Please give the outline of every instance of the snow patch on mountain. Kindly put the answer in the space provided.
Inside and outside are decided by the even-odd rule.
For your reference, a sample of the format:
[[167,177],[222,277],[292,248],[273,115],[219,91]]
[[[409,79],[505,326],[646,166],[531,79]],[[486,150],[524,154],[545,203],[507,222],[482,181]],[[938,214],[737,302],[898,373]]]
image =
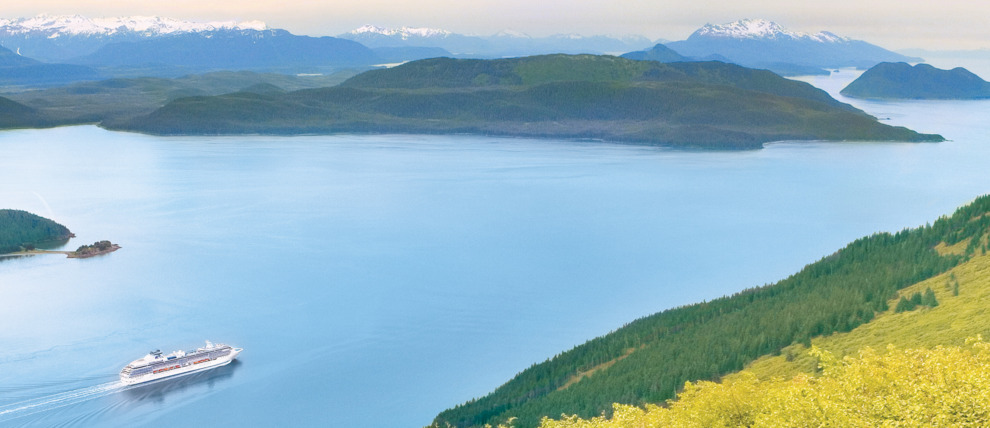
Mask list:
[[57,16],[39,15],[31,18],[0,19],[0,32],[8,34],[24,34],[39,33],[51,38],[57,38],[63,36],[109,36],[124,33],[135,33],[147,36],[153,36],[223,30],[266,30],[268,25],[260,21],[232,21],[192,22],[160,17],[142,16],[98,18],[89,18],[77,15],[63,15]]
[[422,38],[439,38],[448,37],[454,33],[443,29],[425,28],[402,27],[397,29],[393,28],[380,27],[372,25],[365,25],[348,33],[356,35],[380,35],[390,37],[398,37],[404,40],[415,37]]
[[525,33],[513,30],[507,30],[503,30],[493,35],[492,37],[516,38],[525,39],[531,39],[532,37]]
[[809,40],[824,43],[838,43],[850,41],[849,38],[841,37],[829,32],[824,31],[812,34],[808,33],[788,31],[775,22],[763,19],[746,19],[719,25],[707,24],[695,32],[691,37],[749,39],[764,39],[775,40],[788,39]]

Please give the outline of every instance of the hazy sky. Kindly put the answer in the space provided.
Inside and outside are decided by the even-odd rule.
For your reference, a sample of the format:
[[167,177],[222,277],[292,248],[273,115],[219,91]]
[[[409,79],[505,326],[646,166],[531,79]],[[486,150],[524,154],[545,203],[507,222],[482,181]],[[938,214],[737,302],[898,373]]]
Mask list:
[[983,0],[838,0],[818,1],[786,0],[480,0],[283,0],[279,1],[235,0],[212,2],[197,0],[34,0],[9,2],[0,8],[0,18],[30,17],[39,14],[78,14],[91,17],[141,15],[156,15],[198,21],[227,20],[262,20],[272,27],[303,35],[336,35],[366,24],[394,27],[405,26],[442,28],[459,33],[485,35],[508,29],[539,36],[561,33],[622,35],[639,34],[654,39],[682,40],[705,23],[723,23],[745,18],[765,18],[773,20],[791,30],[814,32],[824,30],[877,44],[890,49],[922,48],[935,49],[969,49],[990,48],[990,2]]

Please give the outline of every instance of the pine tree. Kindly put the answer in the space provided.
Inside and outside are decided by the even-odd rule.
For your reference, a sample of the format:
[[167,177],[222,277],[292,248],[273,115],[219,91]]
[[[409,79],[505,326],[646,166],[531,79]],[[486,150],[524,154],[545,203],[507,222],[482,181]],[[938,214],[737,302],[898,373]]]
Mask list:
[[922,297],[921,293],[917,292],[914,292],[911,297],[910,300],[912,304],[913,305],[912,310],[917,306],[922,305]]
[[899,301],[895,308],[895,313],[904,312],[914,310],[916,305],[906,298],[902,296]]
[[927,288],[922,298],[923,305],[930,307],[935,307],[939,304],[932,289],[931,288]]

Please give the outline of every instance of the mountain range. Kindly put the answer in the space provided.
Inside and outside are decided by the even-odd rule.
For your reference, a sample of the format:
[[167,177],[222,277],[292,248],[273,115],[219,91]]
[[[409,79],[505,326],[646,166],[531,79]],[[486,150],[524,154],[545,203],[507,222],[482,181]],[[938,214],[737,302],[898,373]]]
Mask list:
[[570,34],[562,34],[545,37],[533,37],[519,32],[505,31],[489,36],[473,36],[454,33],[443,29],[402,27],[398,28],[389,28],[367,25],[336,37],[357,41],[372,48],[391,47],[429,46],[443,48],[458,57],[493,58],[524,56],[555,53],[576,54],[616,54],[649,47],[655,43],[642,36],[585,36]]
[[[578,54],[625,54],[630,58],[677,60],[676,54],[687,60],[715,60],[771,70],[783,75],[826,73],[825,69],[844,67],[868,67],[884,61],[918,62],[921,58],[910,58],[868,43],[825,32],[810,34],[787,31],[778,24],[764,20],[744,20],[722,25],[705,25],[685,40],[666,43],[667,50],[660,58],[656,42],[641,36],[628,37],[561,35],[538,37],[507,31],[489,36],[464,35],[441,29],[421,28],[385,28],[368,25],[334,37],[315,37],[296,35],[284,30],[271,28],[259,21],[197,23],[157,17],[88,18],[79,16],[41,16],[32,18],[0,19],[0,44],[19,57],[37,59],[32,69],[7,69],[0,71],[0,80],[5,84],[49,85],[101,77],[176,76],[220,70],[276,71],[289,74],[334,72],[344,68],[366,69],[378,65],[442,56],[464,58],[506,58],[555,53]],[[71,64],[75,67],[53,71],[45,67],[38,67],[42,63]]]
[[716,25],[708,24],[697,30],[685,40],[667,43],[668,47],[682,55],[690,57],[704,57],[712,55],[720,55],[732,62],[749,67],[769,69],[784,75],[807,74],[811,71],[847,67],[868,68],[881,62],[923,62],[921,58],[908,57],[866,42],[841,36],[825,31],[813,34],[789,31],[776,23],[760,19],[747,19],[726,24]]
[[80,70],[82,65],[92,72],[84,77],[80,72],[63,74],[72,78],[57,82],[46,79],[31,79],[32,73],[14,69],[0,70],[0,80],[7,84],[16,74],[16,83],[39,86],[83,80],[93,80],[97,75],[108,77],[132,77],[145,76],[168,77],[222,70],[280,71],[288,74],[333,72],[345,68],[366,68],[400,56],[402,61],[446,53],[437,49],[408,49],[397,52],[385,52],[382,57],[367,47],[353,41],[331,37],[314,37],[294,35],[284,30],[268,28],[262,21],[198,23],[157,17],[125,17],[93,19],[79,16],[43,16],[0,21],[0,44],[27,62],[29,57],[50,63],[70,64]]
[[19,55],[8,49],[0,47],[0,85],[11,87],[27,85],[33,86],[42,85],[56,85],[65,84],[81,80],[96,80],[103,76],[96,70],[86,66],[67,64],[49,64]]
[[257,21],[239,22],[192,22],[160,17],[145,17],[141,16],[100,18],[89,18],[77,15],[63,16],[40,15],[32,18],[0,19],[0,44],[18,54],[47,62],[63,62],[93,53],[105,45],[120,42],[132,42],[175,35],[228,30],[253,30],[260,31],[268,29],[265,23]]
[[88,55],[70,60],[74,63],[98,67],[134,67],[167,66],[188,68],[193,71],[226,69],[231,70],[285,70],[290,73],[297,73],[315,67],[361,67],[375,64],[380,58],[370,49],[353,41],[330,37],[297,36],[283,30],[267,29],[222,29],[183,33],[130,42],[117,42],[106,45]]

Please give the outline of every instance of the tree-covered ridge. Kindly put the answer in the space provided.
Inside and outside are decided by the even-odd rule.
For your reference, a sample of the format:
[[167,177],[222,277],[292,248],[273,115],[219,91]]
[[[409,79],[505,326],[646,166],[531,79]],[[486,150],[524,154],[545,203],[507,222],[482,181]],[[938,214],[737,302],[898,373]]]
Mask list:
[[[782,281],[704,303],[672,309],[634,321],[628,325],[525,370],[490,394],[438,414],[434,425],[475,426],[503,422],[516,415],[520,427],[536,426],[541,417],[575,413],[584,419],[609,411],[614,403],[639,405],[669,400],[686,381],[714,380],[740,369],[762,355],[778,353],[784,347],[797,343],[809,344],[813,337],[848,331],[873,319],[877,313],[889,311],[888,300],[901,289],[944,272],[969,257],[979,248],[980,239],[990,228],[990,197],[984,196],[934,224],[893,234],[881,233],[858,240]],[[613,365],[562,390],[563,386],[580,372],[614,361]],[[934,248],[941,243],[953,245],[966,242],[963,255],[941,254]],[[631,348],[634,352],[621,359]]]
[[552,55],[495,60],[465,60],[442,58],[417,61],[392,68],[361,73],[336,87],[271,94],[235,94],[177,99],[150,114],[131,120],[105,123],[108,127],[160,134],[227,134],[250,133],[285,134],[351,132],[462,133],[560,138],[586,138],[704,148],[759,148],[765,142],[785,140],[845,140],[942,141],[941,136],[920,134],[902,127],[891,127],[805,83],[787,80],[772,73],[717,62],[665,64],[606,56],[582,55]]
[[181,97],[215,95],[244,91],[256,92],[267,84],[269,92],[277,92],[331,86],[339,83],[355,73],[349,72],[320,76],[291,76],[272,73],[236,72],[225,71],[185,76],[173,79],[148,77],[128,78],[116,78],[98,81],[82,82],[64,86],[6,94],[8,98],[32,108],[39,113],[61,124],[98,123],[105,120],[113,121],[150,113],[171,100]]
[[4,97],[0,97],[0,129],[41,127],[54,125],[53,121],[49,120],[42,114],[36,110],[25,105]]
[[357,75],[342,83],[343,87],[374,89],[479,88],[498,86],[526,86],[560,82],[668,82],[719,85],[783,96],[817,101],[853,112],[862,112],[852,106],[835,100],[824,91],[809,84],[788,79],[766,70],[752,69],[732,64],[715,61],[666,63],[634,60],[621,57],[593,55],[543,55],[539,56],[493,60],[437,58],[411,62],[394,68],[374,70]]
[[47,242],[70,238],[71,233],[66,227],[53,221],[22,210],[0,209],[0,253],[16,252],[25,247]]
[[816,348],[811,351],[820,359],[821,376],[802,374],[787,380],[778,379],[763,381],[747,373],[721,383],[706,381],[686,384],[678,399],[669,401],[666,407],[648,405],[643,408],[616,404],[611,417],[544,419],[540,428],[619,428],[783,426],[804,427],[952,426],[957,427],[984,427],[990,425],[990,369],[990,345],[977,339],[968,345],[930,349],[899,349],[891,346],[883,353],[866,348],[855,357],[837,358]]
[[[990,255],[986,245],[990,236],[986,235],[977,244],[970,259],[946,272],[900,290],[887,301],[891,307],[888,311],[880,313],[871,321],[845,333],[839,333],[813,338],[809,344],[840,357],[855,355],[860,350],[870,347],[877,348],[893,345],[903,348],[931,348],[935,346],[959,346],[964,344],[966,338],[990,332],[990,319],[986,315],[986,303],[990,298]],[[784,348],[779,355],[766,355],[747,365],[745,370],[756,375],[761,379],[790,378],[800,373],[812,374],[816,372],[818,361],[807,354],[808,347],[799,343]],[[921,306],[909,311],[898,312],[896,308],[901,298],[911,298],[915,295],[928,295],[930,289],[938,306]],[[963,255],[974,241],[966,238],[957,244],[952,251]],[[722,379],[733,379],[738,374],[729,374]]]

